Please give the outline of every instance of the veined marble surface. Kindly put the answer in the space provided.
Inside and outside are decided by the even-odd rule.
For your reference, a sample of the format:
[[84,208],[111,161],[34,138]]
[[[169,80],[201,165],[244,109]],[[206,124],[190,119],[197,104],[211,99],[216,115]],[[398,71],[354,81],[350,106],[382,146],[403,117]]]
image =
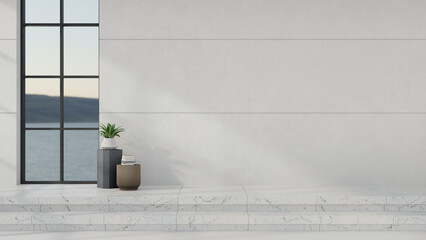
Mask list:
[[279,211],[283,212],[296,211],[372,211],[426,211],[426,189],[392,189],[370,188],[361,189],[315,188],[294,188],[275,186],[143,186],[137,191],[121,191],[117,189],[100,189],[92,184],[87,185],[23,185],[0,189],[0,211],[81,211],[92,210],[117,212],[124,211],[242,211],[252,212],[267,211]]
[[422,189],[406,190],[389,190],[368,188],[349,191],[335,188],[326,189],[304,188],[285,188],[277,186],[184,186],[142,187],[137,191],[121,191],[117,189],[99,189],[94,185],[23,185],[12,188],[0,189],[0,230],[31,231],[35,230],[46,231],[167,231],[361,231],[403,231],[426,231],[426,192]]
[[245,211],[247,203],[247,196],[242,186],[234,186],[214,187],[210,186],[206,187],[196,186],[183,186],[181,192],[179,193],[178,200],[179,210],[182,211]]
[[193,230],[201,230],[205,231],[210,230],[239,230],[248,231],[248,217],[247,213],[243,212],[195,212],[180,212],[177,216],[177,224],[178,230],[190,231]]

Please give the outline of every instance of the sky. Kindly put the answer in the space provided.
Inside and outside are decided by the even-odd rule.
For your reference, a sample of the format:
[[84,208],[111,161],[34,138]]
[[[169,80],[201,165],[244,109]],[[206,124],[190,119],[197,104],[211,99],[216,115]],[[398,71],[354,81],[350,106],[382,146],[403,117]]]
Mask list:
[[[64,30],[64,75],[98,75],[98,27],[66,27]],[[59,32],[59,27],[26,27],[26,75],[59,75]],[[98,23],[98,0],[64,0],[64,23]],[[26,23],[59,23],[59,0],[26,0]],[[64,86],[65,96],[92,98],[98,98],[98,79],[64,79]],[[59,96],[59,79],[35,79],[34,78],[26,80],[26,94],[40,94],[52,96]]]
[[[81,79],[71,78],[64,78],[64,97],[98,98],[98,79],[94,78],[85,78]],[[59,96],[60,87],[59,78],[29,78],[26,82],[26,94],[35,94],[53,96]]]

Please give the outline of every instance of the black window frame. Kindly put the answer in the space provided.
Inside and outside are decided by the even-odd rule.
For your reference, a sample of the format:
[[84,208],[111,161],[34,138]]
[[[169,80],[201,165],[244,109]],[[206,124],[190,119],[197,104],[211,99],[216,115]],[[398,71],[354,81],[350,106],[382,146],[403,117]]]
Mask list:
[[[25,18],[25,0],[21,0],[20,4],[20,79],[20,112],[21,116],[20,123],[20,141],[21,145],[20,150],[20,179],[21,184],[95,184],[97,181],[68,181],[64,180],[64,131],[75,130],[98,130],[98,128],[74,128],[64,127],[64,79],[71,78],[94,78],[98,79],[98,94],[99,92],[99,21],[96,23],[64,23],[64,0],[58,0],[60,4],[60,19],[59,23],[26,23]],[[25,177],[26,166],[25,161],[25,136],[27,130],[58,130],[60,133],[60,181],[27,181]],[[56,78],[60,80],[60,126],[57,128],[27,128],[25,118],[25,101],[26,91],[25,84],[27,78]],[[27,26],[36,27],[59,27],[60,35],[60,71],[59,75],[26,75],[25,62],[25,31]],[[98,75],[64,75],[64,31],[65,27],[98,27]]]

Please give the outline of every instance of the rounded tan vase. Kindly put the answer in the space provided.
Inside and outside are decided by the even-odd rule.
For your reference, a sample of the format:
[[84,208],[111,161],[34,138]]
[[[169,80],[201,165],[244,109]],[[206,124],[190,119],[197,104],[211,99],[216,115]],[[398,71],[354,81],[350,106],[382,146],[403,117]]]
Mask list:
[[120,189],[121,190],[137,190],[140,185],[141,170],[140,172],[141,167],[140,164],[130,165],[121,165],[121,164],[116,166],[117,174],[117,185]]

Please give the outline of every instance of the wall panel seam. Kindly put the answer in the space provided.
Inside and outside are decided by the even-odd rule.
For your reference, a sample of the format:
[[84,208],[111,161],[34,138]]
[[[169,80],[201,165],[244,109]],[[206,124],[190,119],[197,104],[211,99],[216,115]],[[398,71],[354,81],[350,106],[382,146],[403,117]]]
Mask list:
[[352,38],[354,39],[346,38],[302,38],[298,39],[288,38],[101,38],[98,40],[111,41],[117,41],[121,40],[126,41],[425,41],[426,38],[385,38],[381,39],[377,38]]
[[301,114],[310,115],[328,115],[326,114],[333,115],[425,115],[426,112],[100,112],[100,114],[213,114],[211,115],[218,114],[232,114],[251,115],[249,114],[256,115],[256,114],[263,115],[303,115]]

